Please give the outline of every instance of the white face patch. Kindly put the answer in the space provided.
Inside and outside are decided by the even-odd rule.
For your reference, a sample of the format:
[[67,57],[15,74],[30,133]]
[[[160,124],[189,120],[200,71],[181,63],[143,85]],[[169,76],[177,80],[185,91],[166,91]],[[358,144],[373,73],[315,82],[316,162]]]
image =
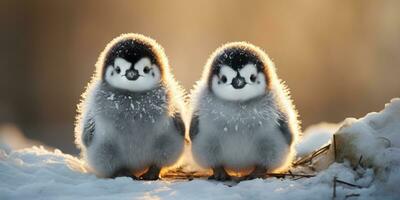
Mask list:
[[[160,71],[157,65],[151,63],[150,59],[146,57],[142,58],[137,62],[134,65],[133,69],[131,68],[132,64],[124,59],[119,57],[114,60],[114,65],[108,65],[106,71],[105,76],[105,80],[113,87],[127,90],[132,91],[144,91],[152,89],[159,85],[161,77]],[[128,73],[136,74],[134,76]]]
[[217,96],[222,99],[233,101],[243,101],[251,99],[259,96],[265,94],[266,90],[266,81],[264,73],[262,72],[257,73],[257,67],[253,64],[247,64],[238,72],[227,66],[222,66],[218,75],[213,75],[212,80],[212,89],[213,93]]

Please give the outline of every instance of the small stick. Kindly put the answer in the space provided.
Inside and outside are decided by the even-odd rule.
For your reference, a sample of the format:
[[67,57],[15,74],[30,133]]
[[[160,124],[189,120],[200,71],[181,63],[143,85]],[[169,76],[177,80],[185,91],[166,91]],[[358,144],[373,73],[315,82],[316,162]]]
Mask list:
[[[162,175],[162,179],[173,179],[182,180],[186,179],[190,181],[191,180],[198,178],[203,178],[208,176],[210,175],[206,173],[190,172],[184,172],[179,169],[175,171],[170,171],[165,174]],[[257,177],[265,179],[266,178],[271,177],[282,178],[286,178],[286,176],[289,176],[294,179],[295,178],[308,178],[316,176],[317,175],[311,174],[297,174],[293,173],[289,170],[288,173],[264,173],[256,174]],[[246,176],[242,176],[244,177],[237,177],[237,181],[246,180]]]
[[333,194],[332,199],[335,199],[336,197],[336,184],[337,178],[338,177],[334,176],[333,185]]
[[359,167],[363,168],[362,162],[363,156],[361,155],[356,166],[352,168],[354,169],[352,170],[356,170],[358,166]]
[[303,158],[302,158],[294,163],[293,166],[296,166],[301,165],[305,163],[309,162],[311,163],[313,159],[314,158],[320,155],[329,149],[331,145],[329,144],[315,151],[310,155],[308,155]]
[[362,167],[361,161],[362,161],[363,156],[361,155],[358,162],[358,165]]
[[362,186],[357,185],[350,183],[337,179],[335,179],[336,182],[344,184],[352,187],[363,188]]
[[302,177],[298,177],[296,178],[292,179],[294,180],[298,180],[304,178]]
[[290,176],[295,177],[295,176],[302,177],[315,177],[315,175],[307,174],[301,174],[285,173],[267,173],[268,176],[277,177],[279,178],[280,177]]
[[[347,185],[352,187],[363,188],[362,186],[357,185],[350,183],[340,180],[338,180],[336,176],[334,176],[333,183],[333,194],[332,199],[335,199],[336,197],[336,189],[337,183],[339,183]],[[346,195],[346,198],[353,196],[359,196],[359,194],[349,194],[351,195]]]
[[354,193],[350,194],[349,194],[345,196],[345,200],[346,199],[350,197],[356,197],[360,196],[360,194]]
[[337,161],[337,156],[336,141],[336,136],[337,135],[333,134],[333,140],[334,148],[333,146],[334,150],[334,160]]
[[292,170],[288,170],[289,174],[293,177],[291,178],[294,178],[294,176],[292,172],[290,171]]

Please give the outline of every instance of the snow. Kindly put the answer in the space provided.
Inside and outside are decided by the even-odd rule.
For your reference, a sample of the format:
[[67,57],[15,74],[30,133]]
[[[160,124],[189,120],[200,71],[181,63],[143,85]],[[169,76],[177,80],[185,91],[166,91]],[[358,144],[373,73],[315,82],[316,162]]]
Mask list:
[[[107,199],[111,198],[126,199],[239,199],[286,199],[290,198],[301,199],[329,199],[332,195],[332,180],[334,175],[343,180],[362,185],[368,177],[360,177],[346,164],[335,164],[317,176],[312,178],[296,180],[283,180],[275,178],[270,178],[265,180],[259,179],[240,182],[237,186],[229,187],[221,183],[204,180],[182,181],[136,181],[123,177],[115,179],[100,179],[87,172],[82,161],[70,155],[64,154],[58,150],[51,151],[38,147],[33,147],[28,149],[18,150],[8,154],[2,151],[0,165],[0,199],[36,199],[40,198],[53,199],[73,199],[77,198],[84,199]],[[365,189],[338,187],[337,192],[338,196],[344,196],[350,193],[361,193],[363,197],[367,197],[376,190],[372,187]]]
[[321,123],[320,124],[309,126],[304,132],[304,136],[298,144],[296,144],[296,150],[297,156],[303,156],[311,153],[315,150],[316,150],[326,145],[331,142],[332,135],[336,132],[339,127],[340,127],[339,124]]
[[358,120],[351,118],[345,120],[344,124],[335,135],[336,140],[337,156],[337,161],[348,160],[353,167],[360,166],[369,167],[375,170],[377,179],[382,182],[381,188],[388,193],[396,193],[400,197],[400,191],[397,189],[400,182],[400,108],[400,98],[395,98],[390,103],[385,105],[385,109],[380,112],[373,112]]
[[378,113],[371,113],[360,119],[349,118],[345,120],[344,124],[336,134],[337,142],[337,146],[339,159],[346,158],[354,165],[357,165],[362,155],[362,164],[375,167],[381,167],[383,162],[384,164],[390,161],[384,159],[392,159],[392,156],[387,157],[386,155],[392,155],[396,154],[400,157],[398,153],[400,149],[400,99],[393,99],[390,104],[386,105],[384,110]]
[[[137,181],[124,177],[113,179],[106,179],[98,178],[87,170],[83,161],[71,155],[65,154],[58,150],[48,150],[43,147],[32,147],[21,149],[12,149],[0,144],[0,199],[275,199],[333,199],[334,178],[360,187],[355,187],[336,182],[336,199],[398,199],[400,192],[398,188],[400,181],[400,148],[399,144],[400,122],[400,99],[395,99],[388,104],[382,112],[368,114],[365,118],[345,120],[344,125],[334,134],[337,141],[338,159],[344,162],[334,162],[326,168],[312,172],[305,166],[296,167],[292,173],[309,173],[316,174],[316,177],[296,179],[288,177],[281,179],[271,177],[266,179],[258,179],[247,181],[243,181],[231,187],[225,183],[209,181],[204,178],[195,179],[191,181],[183,180]],[[305,149],[310,152],[329,142],[329,136],[337,127],[333,125],[319,125],[310,128],[305,132],[304,141],[298,145],[296,149]],[[357,164],[360,155],[366,156],[362,160],[361,165]],[[304,146],[313,146],[308,149]],[[351,197],[347,195],[357,195]]]

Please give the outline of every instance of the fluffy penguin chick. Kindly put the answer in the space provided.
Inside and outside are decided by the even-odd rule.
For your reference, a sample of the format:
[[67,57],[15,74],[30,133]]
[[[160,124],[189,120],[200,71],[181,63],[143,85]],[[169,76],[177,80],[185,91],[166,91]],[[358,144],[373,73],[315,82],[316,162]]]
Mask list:
[[216,50],[209,59],[206,65],[201,79],[191,93],[191,112],[190,136],[192,143],[192,151],[194,159],[203,167],[212,168],[213,172],[211,179],[226,180],[231,178],[225,169],[241,172],[246,169],[254,169],[246,178],[250,179],[265,175],[267,171],[283,170],[288,167],[292,159],[293,149],[293,144],[299,131],[299,123],[297,119],[297,114],[291,101],[287,90],[284,85],[277,77],[274,66],[268,56],[259,48],[244,42],[228,43]]
[[78,107],[78,113],[75,131],[76,142],[89,166],[98,176],[103,177],[129,176],[135,178],[133,174],[148,168],[147,172],[139,178],[150,180],[158,179],[161,168],[172,164],[177,161],[183,150],[185,126],[181,117],[183,103],[181,89],[172,77],[164,51],[154,40],[138,34],[124,34],[110,42],[100,56],[96,64],[96,72],[83,95],[82,101]]

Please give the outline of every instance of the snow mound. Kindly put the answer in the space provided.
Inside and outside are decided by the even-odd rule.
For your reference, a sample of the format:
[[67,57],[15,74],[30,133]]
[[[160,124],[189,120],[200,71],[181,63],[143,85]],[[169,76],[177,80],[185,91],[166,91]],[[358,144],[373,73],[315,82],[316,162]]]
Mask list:
[[384,110],[378,113],[371,113],[360,119],[349,118],[345,120],[344,124],[335,135],[337,151],[337,158],[339,161],[346,159],[350,161],[353,166],[361,164],[371,167],[382,167],[391,162],[387,159],[393,160],[391,159],[400,158],[400,154],[396,157],[391,156],[397,154],[400,149],[400,99],[393,99],[390,104],[386,105]]
[[[371,113],[360,119],[349,119],[345,121],[343,126],[334,134],[334,142],[330,146],[328,153],[319,155],[320,160],[329,164],[318,169],[307,166],[299,166],[291,170],[297,175],[305,169],[314,169],[316,176],[309,178],[292,178],[288,175],[285,179],[272,178],[243,181],[237,184],[233,184],[197,179],[191,181],[183,180],[138,181],[124,177],[113,179],[104,179],[98,178],[87,170],[83,161],[73,156],[65,154],[58,150],[49,151],[42,147],[34,147],[23,149],[13,150],[0,145],[0,199],[235,199],[312,199],[340,199],[398,199],[400,192],[398,188],[400,181],[400,99],[394,99],[380,113]],[[310,128],[297,148],[301,153],[306,154],[329,143],[331,134],[337,127],[333,125],[319,125]]]
[[371,113],[360,119],[349,118],[345,120],[344,124],[335,135],[336,157],[336,161],[348,160],[353,167],[369,167],[374,169],[378,180],[381,181],[381,187],[389,192],[397,193],[400,197],[400,192],[397,188],[400,183],[400,98],[392,99],[390,103],[385,105],[385,109],[380,112]]
[[[0,151],[0,199],[331,199],[332,192],[333,177],[356,184],[367,186],[372,180],[373,174],[372,170],[362,174],[352,170],[350,166],[346,163],[341,164],[335,163],[315,177],[296,180],[271,178],[239,182],[236,186],[229,187],[221,183],[199,179],[191,181],[135,181],[129,178],[101,179],[87,172],[82,161],[70,155],[64,154],[58,150],[49,151],[40,146],[14,151],[8,154],[4,151]],[[343,198],[347,195],[355,193],[360,194],[359,198],[372,198],[376,191],[376,187],[356,188],[340,186],[337,189],[337,197]]]

